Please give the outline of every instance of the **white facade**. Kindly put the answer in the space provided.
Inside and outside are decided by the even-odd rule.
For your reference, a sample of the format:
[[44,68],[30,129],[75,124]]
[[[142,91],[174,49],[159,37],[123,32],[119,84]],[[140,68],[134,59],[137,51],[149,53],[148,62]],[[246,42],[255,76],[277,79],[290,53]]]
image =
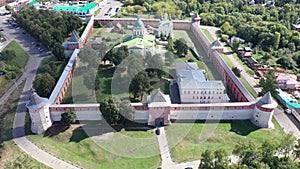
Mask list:
[[222,82],[223,81],[208,81],[206,77],[206,74],[204,70],[199,70],[198,67],[196,69],[196,63],[185,62],[183,63],[177,63],[176,67],[177,85],[178,83],[179,92],[181,103],[222,103],[230,101],[226,93],[226,89]]
[[160,38],[161,34],[162,34],[166,36],[166,37],[170,35],[173,36],[173,25],[171,17],[168,17],[168,16],[166,13],[164,17],[161,17],[161,19],[158,26],[158,35]]

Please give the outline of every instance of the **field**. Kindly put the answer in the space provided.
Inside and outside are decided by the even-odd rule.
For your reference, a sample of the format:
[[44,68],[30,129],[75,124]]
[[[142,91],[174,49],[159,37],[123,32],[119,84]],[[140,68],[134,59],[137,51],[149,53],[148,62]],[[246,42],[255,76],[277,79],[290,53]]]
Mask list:
[[108,168],[117,169],[121,168],[125,169],[140,168],[156,168],[160,166],[161,162],[159,152],[158,143],[153,130],[143,131],[125,131],[124,129],[118,132],[113,132],[111,129],[99,124],[97,130],[87,132],[90,134],[96,131],[99,135],[90,137],[84,132],[96,126],[84,126],[88,129],[84,130],[76,124],[64,132],[52,137],[46,137],[42,135],[30,135],[27,137],[41,148],[51,153],[56,155],[65,160],[80,166],[80,167],[93,169],[94,168]]
[[226,150],[230,155],[235,145],[236,145],[240,142],[246,142],[251,141],[255,144],[261,143],[265,140],[277,140],[283,137],[284,133],[280,127],[275,119],[272,119],[276,129],[261,129],[255,126],[249,121],[238,121],[215,123],[205,123],[201,122],[192,124],[186,123],[175,123],[170,126],[166,126],[167,132],[167,136],[169,144],[169,147],[171,147],[171,153],[172,159],[176,162],[180,162],[197,160],[201,158],[201,153],[208,149],[213,150],[213,151],[221,148]]
[[[5,62],[6,65],[14,65],[18,67],[18,72],[20,72],[16,74],[16,77],[19,77],[21,74],[22,69],[24,68],[29,58],[29,55],[18,45],[16,41],[12,41],[2,50],[5,51],[7,50],[14,51],[16,55],[17,56],[13,58],[6,61]],[[4,77],[6,76],[1,76],[0,79],[0,87],[1,85],[0,91],[0,95],[1,95],[6,91],[8,87],[14,83],[15,78],[13,79],[8,79]],[[0,60],[1,62],[1,58]]]

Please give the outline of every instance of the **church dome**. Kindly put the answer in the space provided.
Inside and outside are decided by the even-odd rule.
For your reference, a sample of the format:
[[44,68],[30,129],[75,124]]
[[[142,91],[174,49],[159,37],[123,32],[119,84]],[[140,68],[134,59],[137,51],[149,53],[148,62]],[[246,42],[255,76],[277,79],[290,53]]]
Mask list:
[[136,21],[135,22],[133,26],[133,28],[145,28],[145,27],[139,16],[138,16]]

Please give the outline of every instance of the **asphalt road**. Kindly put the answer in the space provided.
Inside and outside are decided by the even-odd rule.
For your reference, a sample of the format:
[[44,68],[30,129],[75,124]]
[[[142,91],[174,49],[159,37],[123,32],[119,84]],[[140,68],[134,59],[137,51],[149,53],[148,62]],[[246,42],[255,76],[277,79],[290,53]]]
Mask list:
[[6,20],[11,16],[0,16],[0,23],[2,23],[4,30],[2,33],[5,37],[7,39],[7,43],[14,40],[30,55],[30,57],[24,69],[20,78],[16,81],[15,85],[11,86],[6,92],[0,99],[0,104],[5,101],[14,89],[24,80],[26,80],[18,105],[14,120],[13,128],[13,132],[14,142],[25,152],[40,162],[50,167],[55,168],[59,168],[63,169],[68,168],[74,168],[78,169],[79,167],[75,166],[64,161],[42,150],[36,146],[25,137],[25,127],[24,129],[25,121],[25,117],[27,110],[25,105],[28,100],[31,93],[32,86],[39,66],[44,57],[48,57],[47,53],[50,51],[39,52],[38,48],[46,48],[42,46],[35,46],[38,42],[32,37],[28,34],[24,32],[21,28],[16,28],[6,22]]

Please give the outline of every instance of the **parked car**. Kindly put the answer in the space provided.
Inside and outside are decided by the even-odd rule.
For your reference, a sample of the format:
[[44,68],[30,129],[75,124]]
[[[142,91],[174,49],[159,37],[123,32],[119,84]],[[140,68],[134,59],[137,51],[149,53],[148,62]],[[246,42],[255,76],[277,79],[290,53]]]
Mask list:
[[287,114],[291,114],[293,112],[289,109],[286,109],[283,111]]

